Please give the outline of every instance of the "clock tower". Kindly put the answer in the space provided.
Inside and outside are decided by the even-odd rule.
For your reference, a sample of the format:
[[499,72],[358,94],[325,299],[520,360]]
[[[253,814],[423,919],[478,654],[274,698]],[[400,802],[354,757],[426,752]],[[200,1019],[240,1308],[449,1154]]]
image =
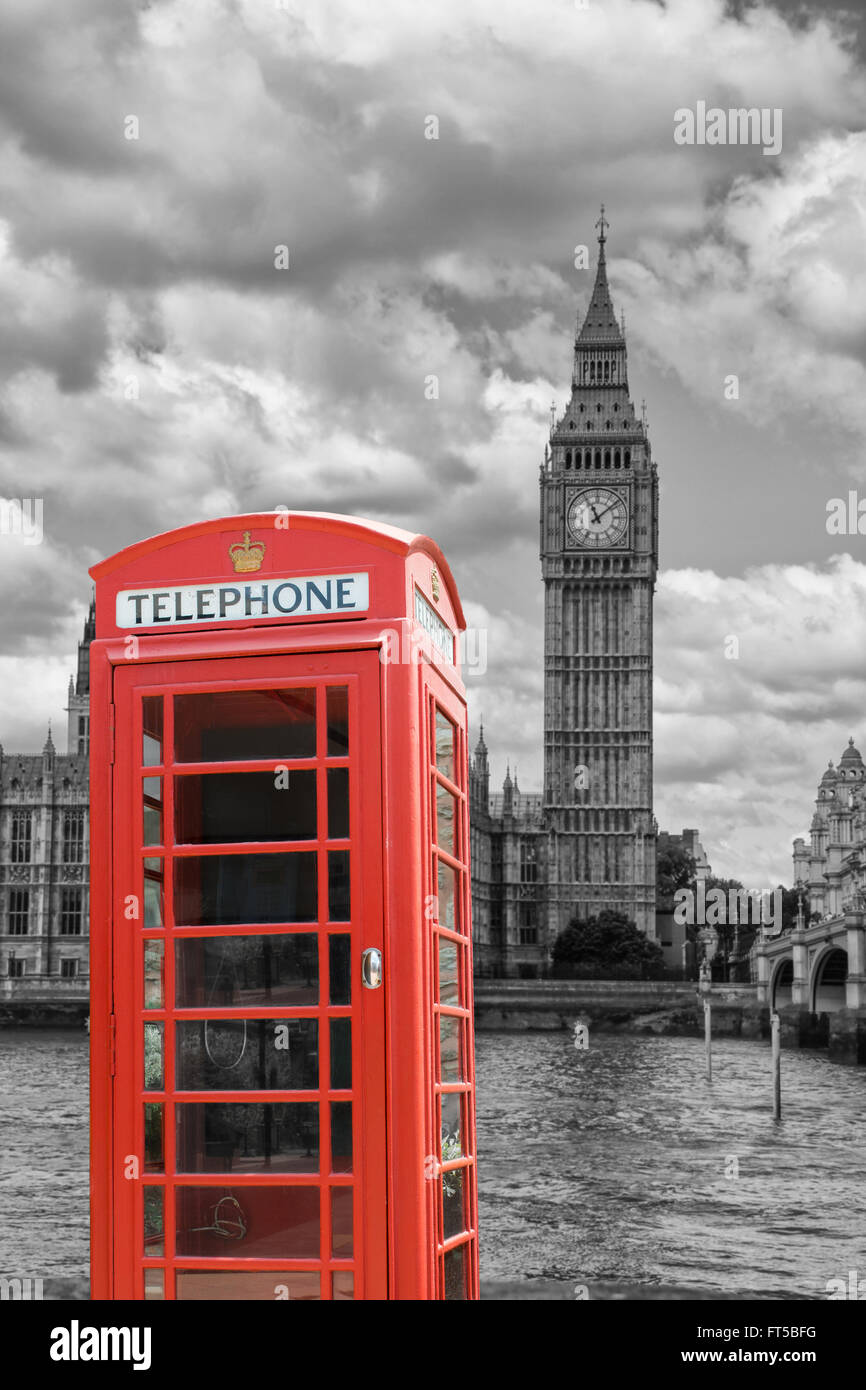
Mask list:
[[542,572],[545,588],[544,773],[543,810],[548,946],[573,915],[583,919],[606,908],[624,911],[650,938],[655,936],[655,826],[652,807],[652,745],[653,596],[657,569],[657,471],[652,459],[645,417],[636,417],[629,394],[624,326],[616,318],[608,286],[605,253],[607,224],[602,207],[596,280],[586,316],[576,335],[570,400],[560,418],[552,412],[552,429],[540,478]]

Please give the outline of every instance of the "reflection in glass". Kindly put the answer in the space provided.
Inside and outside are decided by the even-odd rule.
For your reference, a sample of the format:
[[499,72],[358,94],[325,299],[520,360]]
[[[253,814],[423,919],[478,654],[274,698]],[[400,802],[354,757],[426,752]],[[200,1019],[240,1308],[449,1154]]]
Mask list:
[[459,1006],[458,948],[456,944],[439,935],[438,940],[439,993],[439,1004],[455,1007]]
[[144,777],[143,782],[143,845],[162,845],[162,777]]
[[463,1199],[464,1185],[464,1169],[457,1169],[443,1173],[441,1180],[441,1195],[443,1215],[443,1236],[445,1240],[462,1233],[466,1228]]
[[302,1272],[286,1270],[275,1270],[251,1272],[228,1270],[178,1270],[176,1274],[176,1300],[181,1301],[269,1301],[287,1299],[293,1302],[320,1300],[320,1275],[315,1272]]
[[444,1280],[444,1296],[446,1301],[465,1301],[467,1297],[466,1262],[466,1255],[468,1248],[468,1244],[464,1244],[446,1253],[443,1258]]
[[215,855],[181,857],[174,860],[175,919],[179,925],[238,925],[246,923],[308,922],[317,918],[316,852],[300,851],[293,853]]
[[450,1015],[440,1014],[440,1081],[445,1083],[463,1080],[462,1069],[463,1060],[462,1051],[462,1020]]
[[145,1301],[156,1300],[164,1300],[164,1269],[145,1268],[144,1273],[144,1297]]
[[316,774],[314,770],[277,768],[273,771],[221,773],[181,776],[175,778],[175,836],[177,843],[199,843],[206,844],[315,839],[317,832],[316,797]]
[[262,1005],[316,1005],[319,1001],[318,974],[318,938],[313,932],[233,935],[182,938],[176,941],[176,1005],[181,1008],[257,1006]]
[[351,918],[350,899],[350,852],[346,850],[328,851],[329,921],[347,921]]
[[353,1160],[352,1133],[352,1102],[331,1102],[331,1128],[332,1172],[351,1172]]
[[351,1026],[351,1019],[331,1019],[330,1024],[330,1050],[331,1090],[350,1090],[352,1085]]
[[437,708],[436,712],[435,729],[436,766],[441,773],[454,783],[455,780],[454,755],[454,744],[455,728],[451,721]]
[[456,916],[457,872],[443,861],[438,860],[438,901],[439,921],[440,925],[456,931],[460,930]]
[[349,1258],[353,1253],[353,1189],[349,1187],[332,1187],[331,1192],[331,1252],[334,1257]]
[[351,1004],[351,976],[350,971],[351,937],[342,933],[329,935],[329,1002],[333,1005]]
[[176,1188],[177,1216],[176,1250],[179,1255],[213,1257],[277,1259],[317,1259],[320,1254],[320,1196],[318,1187],[296,1186],[214,1186],[192,1187],[183,1185]]
[[144,1023],[144,1090],[164,1090],[164,1080],[163,1039],[164,1026],[162,1022]]
[[328,839],[349,838],[349,768],[330,768],[327,772],[328,814]]
[[333,1273],[332,1296],[333,1301],[342,1300],[354,1300],[354,1277],[352,1271],[337,1271]]
[[162,1009],[164,1005],[164,945],[163,940],[145,939],[143,944],[144,956],[144,1009]]
[[142,698],[143,733],[142,766],[157,766],[162,763],[163,727],[163,696]]
[[457,799],[442,784],[436,782],[437,835],[437,842],[438,846],[456,858],[457,854],[455,829],[456,825],[457,805]]
[[313,1173],[319,1170],[318,1105],[314,1102],[268,1102],[250,1103],[228,1102],[177,1103],[177,1171],[184,1173],[209,1172],[282,1172]]
[[[162,866],[164,862],[160,859],[146,859],[144,874],[144,926],[151,928],[160,928],[164,926],[164,900]],[[148,865],[157,865],[160,871],[149,870]]]
[[349,752],[348,707],[348,689],[344,686],[327,688],[327,756],[345,756]]
[[318,1021],[314,1019],[217,1019],[185,1021],[176,1023],[176,1066],[178,1090],[315,1090],[318,1086]]
[[176,762],[223,762],[235,760],[304,758],[315,756],[315,690],[304,688],[291,690],[225,691],[178,695],[174,697]]
[[440,1125],[441,1141],[441,1157],[443,1162],[452,1161],[463,1156],[462,1133],[461,1093],[442,1093],[441,1098],[441,1121]]
[[144,1255],[148,1257],[164,1256],[164,1188],[155,1186],[144,1186],[143,1193]]
[[148,1172],[162,1172],[164,1167],[164,1106],[162,1102],[144,1102],[144,1169]]

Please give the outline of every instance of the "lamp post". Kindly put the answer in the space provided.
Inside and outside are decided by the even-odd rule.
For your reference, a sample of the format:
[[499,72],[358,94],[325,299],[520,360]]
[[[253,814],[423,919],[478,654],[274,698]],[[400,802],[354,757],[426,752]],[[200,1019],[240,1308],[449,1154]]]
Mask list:
[[711,973],[709,963],[705,957],[700,966],[698,991],[703,1003],[704,1012],[705,1034],[706,1075],[708,1081],[712,1080],[712,1052],[711,1029],[711,994],[712,990]]

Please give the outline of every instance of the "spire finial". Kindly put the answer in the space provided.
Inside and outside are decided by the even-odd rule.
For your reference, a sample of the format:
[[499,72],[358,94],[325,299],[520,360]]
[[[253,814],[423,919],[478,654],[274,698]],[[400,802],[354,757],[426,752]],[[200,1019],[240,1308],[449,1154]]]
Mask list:
[[595,225],[599,229],[599,235],[598,240],[600,245],[603,245],[606,240],[605,233],[610,224],[605,217],[605,207],[602,202],[600,210],[600,216]]

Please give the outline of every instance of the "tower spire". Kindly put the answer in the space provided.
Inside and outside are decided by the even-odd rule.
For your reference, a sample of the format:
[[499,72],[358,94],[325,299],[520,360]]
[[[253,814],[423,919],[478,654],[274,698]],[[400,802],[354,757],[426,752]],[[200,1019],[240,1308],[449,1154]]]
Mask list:
[[577,342],[583,344],[597,344],[604,347],[625,345],[624,331],[617,320],[607,279],[605,250],[606,234],[609,224],[602,203],[600,216],[597,222],[599,250],[595,283],[586,316],[577,336]]

